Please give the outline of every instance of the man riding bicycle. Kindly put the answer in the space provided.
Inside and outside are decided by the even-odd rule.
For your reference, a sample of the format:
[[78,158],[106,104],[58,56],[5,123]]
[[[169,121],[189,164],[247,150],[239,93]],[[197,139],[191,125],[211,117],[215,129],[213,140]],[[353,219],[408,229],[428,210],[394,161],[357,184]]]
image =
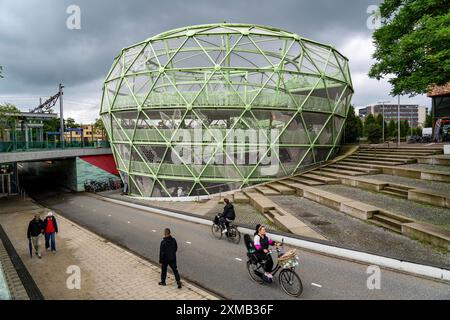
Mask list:
[[228,232],[228,230],[230,222],[231,222],[235,220],[235,212],[233,204],[232,204],[228,198],[224,199],[225,206],[223,212],[219,217],[219,223],[223,230],[222,233],[224,233]]

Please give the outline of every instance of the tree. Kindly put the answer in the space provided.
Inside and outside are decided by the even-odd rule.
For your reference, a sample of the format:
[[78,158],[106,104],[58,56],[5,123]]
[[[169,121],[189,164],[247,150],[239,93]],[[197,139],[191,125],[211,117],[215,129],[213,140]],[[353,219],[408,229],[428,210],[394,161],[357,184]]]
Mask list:
[[366,127],[367,137],[369,142],[372,143],[379,143],[382,136],[382,127],[375,123],[371,123]]
[[384,123],[384,133],[386,138],[388,131],[388,130],[386,122],[385,122],[382,114],[380,112],[380,115],[379,113],[375,119],[375,123],[382,127],[383,129],[383,121]]
[[65,121],[65,128],[79,128],[80,126],[81,125],[77,124],[73,118],[67,118]]
[[47,120],[43,121],[43,122],[44,128],[43,126],[44,132],[59,132],[60,130],[60,119],[58,118],[54,118]]
[[395,121],[391,119],[388,125],[388,132],[387,136],[391,138],[396,136],[397,134],[397,125]]
[[357,139],[362,136],[362,131],[363,128],[361,119],[357,116],[355,115],[355,111],[353,106],[350,106],[350,107],[347,118],[344,131],[344,139],[345,143],[355,143],[359,140]]
[[425,128],[428,128],[433,127],[433,119],[431,113],[427,113],[426,118],[424,125]]
[[367,129],[369,125],[374,124],[375,124],[375,119],[373,115],[371,114],[367,115],[364,120],[364,125],[363,132],[366,137],[367,135]]
[[416,95],[426,93],[434,85],[444,85],[450,81],[450,20],[449,2],[440,0],[384,0],[380,7],[381,15],[384,25],[373,33],[373,38],[376,49],[373,57],[376,61],[369,72],[369,76],[378,80],[389,76],[392,87],[391,95],[398,95],[405,94]]
[[95,118],[94,128],[94,132],[101,132],[99,133],[103,136],[101,137],[107,137],[107,133],[105,127],[101,118],[97,118],[96,120]]
[[0,140],[5,140],[6,136],[6,129],[13,128],[15,127],[17,119],[17,115],[20,114],[20,110],[15,106],[11,104],[7,103],[3,104],[5,105],[0,105]]
[[407,137],[405,136],[410,135],[410,127],[408,119],[400,122],[400,127],[401,137]]

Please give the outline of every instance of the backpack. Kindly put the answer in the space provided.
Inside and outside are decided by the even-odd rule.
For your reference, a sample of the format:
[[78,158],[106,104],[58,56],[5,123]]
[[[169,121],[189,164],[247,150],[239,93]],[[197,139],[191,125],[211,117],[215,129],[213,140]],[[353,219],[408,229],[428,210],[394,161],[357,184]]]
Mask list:
[[254,244],[250,236],[251,235],[245,234],[244,237],[244,242],[248,252],[252,254],[256,252],[256,250],[254,246]]

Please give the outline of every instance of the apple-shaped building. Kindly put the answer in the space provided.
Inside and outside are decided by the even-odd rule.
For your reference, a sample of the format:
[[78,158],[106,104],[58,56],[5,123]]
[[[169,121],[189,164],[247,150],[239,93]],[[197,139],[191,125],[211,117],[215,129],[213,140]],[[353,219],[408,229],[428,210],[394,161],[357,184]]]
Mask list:
[[191,26],[165,32],[126,48],[116,57],[104,83],[100,115],[106,128],[118,169],[131,194],[140,197],[172,197],[206,195],[240,188],[295,174],[306,166],[329,160],[338,151],[353,90],[347,59],[332,47],[302,37],[287,31],[259,25],[223,23],[218,24]]

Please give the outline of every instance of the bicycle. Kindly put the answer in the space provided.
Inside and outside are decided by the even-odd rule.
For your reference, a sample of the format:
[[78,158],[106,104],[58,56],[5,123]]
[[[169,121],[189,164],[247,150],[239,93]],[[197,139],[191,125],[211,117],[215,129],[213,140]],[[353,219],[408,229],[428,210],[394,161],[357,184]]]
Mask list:
[[[239,244],[241,238],[241,234],[238,229],[238,227],[230,222],[228,228],[228,232],[225,233],[228,240],[236,244]],[[219,215],[217,215],[214,219],[211,229],[214,237],[220,240],[223,236],[223,229],[219,222]]]
[[[295,268],[298,264],[298,257],[296,256],[285,260],[281,263],[279,258],[284,254],[283,250],[278,246],[276,247],[277,257],[277,263],[271,272],[274,277],[279,271],[278,280],[281,287],[286,294],[293,297],[299,297],[303,291],[303,287],[301,279],[295,271]],[[256,255],[256,251],[251,240],[246,240],[247,252],[248,259],[247,264],[247,270],[252,280],[260,284],[269,283],[273,283],[272,279],[266,279],[264,275],[264,268],[266,260],[260,261]],[[283,247],[284,243],[282,239],[281,247]],[[267,254],[272,254],[272,249]]]

